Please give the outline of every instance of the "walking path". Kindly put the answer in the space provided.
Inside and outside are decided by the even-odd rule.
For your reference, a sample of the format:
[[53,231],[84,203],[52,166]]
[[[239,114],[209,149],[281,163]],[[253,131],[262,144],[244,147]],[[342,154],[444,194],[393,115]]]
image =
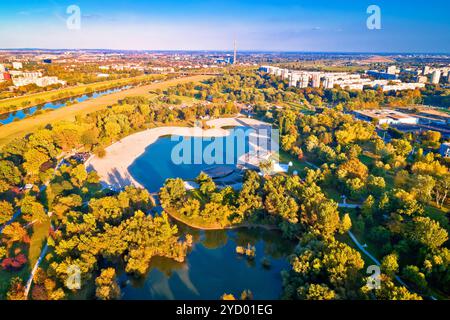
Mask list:
[[20,216],[21,212],[20,208],[19,210],[17,210],[11,219],[7,222],[1,226],[0,227],[0,236],[3,232],[4,228],[12,223]]

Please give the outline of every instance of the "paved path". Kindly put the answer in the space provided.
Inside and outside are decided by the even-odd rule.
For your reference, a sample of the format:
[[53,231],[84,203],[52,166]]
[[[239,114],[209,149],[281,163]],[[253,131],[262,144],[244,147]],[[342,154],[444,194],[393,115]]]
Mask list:
[[[372,254],[365,249],[363,245],[360,244],[360,243],[355,236],[351,231],[348,231],[348,234],[352,240],[358,248],[361,251],[366,255],[378,266],[382,265],[381,264],[380,261],[375,258]],[[408,286],[399,276],[395,275],[394,277],[397,282],[403,286],[411,290]],[[433,296],[428,297],[431,298],[433,300],[439,300]]]
[[20,216],[21,212],[20,208],[19,210],[16,211],[16,212],[10,220],[1,226],[0,227],[0,236],[2,233],[5,226],[6,228],[6,226],[11,224],[12,223]]
[[351,209],[357,208],[361,208],[362,205],[358,204],[341,203],[340,203],[339,202],[338,207],[343,208],[353,208]]

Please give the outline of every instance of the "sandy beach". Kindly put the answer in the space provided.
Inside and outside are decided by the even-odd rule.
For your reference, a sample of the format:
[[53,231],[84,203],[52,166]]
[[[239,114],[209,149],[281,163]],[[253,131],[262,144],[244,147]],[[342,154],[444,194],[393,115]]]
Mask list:
[[128,169],[135,159],[144,153],[146,148],[163,136],[172,135],[191,137],[224,137],[231,133],[222,127],[238,126],[255,127],[265,127],[270,126],[270,124],[254,119],[236,117],[234,118],[220,118],[207,121],[207,125],[211,128],[206,130],[196,127],[161,127],[149,129],[126,137],[106,148],[106,155],[102,158],[92,156],[85,164],[88,169],[97,171],[103,184],[111,186],[115,188],[121,188],[132,184],[138,187],[143,187],[129,173]]

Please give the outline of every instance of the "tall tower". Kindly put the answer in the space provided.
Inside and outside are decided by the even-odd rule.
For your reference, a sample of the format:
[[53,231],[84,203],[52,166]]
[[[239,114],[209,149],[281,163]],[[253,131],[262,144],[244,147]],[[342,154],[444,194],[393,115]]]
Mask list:
[[236,64],[237,54],[237,44],[235,39],[234,41],[234,53],[233,60],[233,64]]

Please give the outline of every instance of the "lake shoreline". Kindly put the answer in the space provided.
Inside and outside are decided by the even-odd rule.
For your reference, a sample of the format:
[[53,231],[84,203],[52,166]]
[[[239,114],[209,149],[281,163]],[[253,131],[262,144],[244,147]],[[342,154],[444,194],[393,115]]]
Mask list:
[[227,118],[220,118],[207,121],[206,124],[211,129],[204,129],[197,127],[176,127],[172,126],[152,128],[130,135],[111,145],[105,149],[106,155],[102,158],[93,155],[85,164],[86,168],[90,171],[94,170],[99,174],[102,184],[118,189],[131,185],[141,188],[146,188],[135,180],[129,172],[129,168],[136,159],[145,152],[146,148],[157,141],[160,137],[168,136],[205,137],[205,138],[226,137],[231,133],[222,127],[227,127],[229,126],[246,127],[270,126],[270,124],[255,119],[236,117]]
[[269,231],[278,231],[281,229],[275,225],[271,225],[255,223],[243,223],[234,225],[220,226],[201,226],[189,221],[183,219],[177,215],[173,213],[173,209],[164,209],[163,207],[164,212],[165,212],[173,219],[180,223],[182,223],[190,228],[205,231],[214,231],[227,230],[246,229],[263,229]]

